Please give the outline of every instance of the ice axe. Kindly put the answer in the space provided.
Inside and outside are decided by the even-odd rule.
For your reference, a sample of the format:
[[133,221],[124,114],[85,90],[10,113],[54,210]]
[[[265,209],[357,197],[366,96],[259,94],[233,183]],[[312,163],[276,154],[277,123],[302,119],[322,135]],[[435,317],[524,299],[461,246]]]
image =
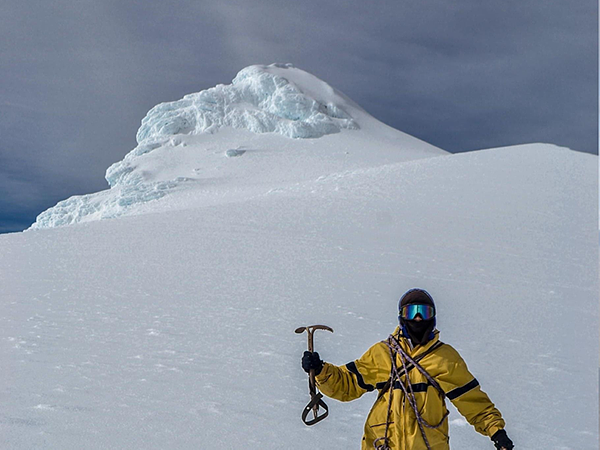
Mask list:
[[[315,370],[311,369],[309,373],[309,391],[311,399],[307,406],[304,409],[302,415],[302,419],[305,424],[309,426],[317,423],[326,418],[328,414],[328,408],[322,399],[324,394],[317,392],[315,377]],[[295,330],[295,333],[300,334],[306,331],[308,335],[308,351],[312,353],[314,350],[314,346],[313,335],[316,330],[326,330],[333,333],[333,329],[324,325],[312,325],[314,326],[300,327]],[[307,421],[308,414],[312,411],[313,413],[313,418]],[[319,407],[323,408],[325,412],[319,416]]]

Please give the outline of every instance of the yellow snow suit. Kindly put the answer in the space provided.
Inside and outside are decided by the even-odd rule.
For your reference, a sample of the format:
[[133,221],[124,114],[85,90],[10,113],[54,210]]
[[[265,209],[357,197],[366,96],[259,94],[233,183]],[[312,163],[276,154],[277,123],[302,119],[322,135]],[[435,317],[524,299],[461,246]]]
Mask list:
[[[489,437],[506,426],[500,414],[468,369],[466,364],[456,350],[447,344],[443,344],[418,362],[440,386],[445,394],[477,432]],[[344,366],[337,366],[325,362],[322,370],[316,378],[318,387],[323,394],[340,401],[350,401],[358,398],[367,392],[378,390],[380,394],[391,374],[391,356],[389,348],[384,341],[374,345],[359,359]],[[400,386],[393,389],[388,439],[391,450],[426,450],[427,448],[418,425],[415,414]],[[423,419],[433,426],[439,424],[447,411],[445,401],[424,375],[415,368],[409,371],[409,380],[414,391],[418,409]],[[384,436],[388,414],[390,388],[375,401],[366,421],[361,449],[373,450],[373,441]],[[448,421],[447,416],[440,427],[435,429],[424,428],[431,450],[449,450]],[[401,337],[397,328],[394,335],[405,352],[413,358],[425,352],[439,340],[439,331],[435,331],[434,338],[425,345],[412,347],[407,338]],[[400,357],[396,354],[396,364],[399,371],[403,367]],[[406,384],[406,378],[402,375],[401,380]]]

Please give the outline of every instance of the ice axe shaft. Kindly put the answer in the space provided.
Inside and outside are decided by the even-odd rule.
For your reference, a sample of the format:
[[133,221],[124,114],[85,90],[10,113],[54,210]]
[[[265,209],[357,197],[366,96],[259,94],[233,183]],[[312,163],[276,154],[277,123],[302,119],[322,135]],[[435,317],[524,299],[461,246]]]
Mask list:
[[[307,425],[313,425],[324,419],[328,414],[328,408],[322,399],[323,395],[321,393],[317,393],[315,375],[315,370],[311,369],[309,372],[309,391],[311,398],[311,400],[304,410],[302,416],[303,422]],[[333,329],[324,325],[312,325],[314,326],[300,327],[294,331],[298,334],[302,334],[305,330],[308,335],[308,352],[314,352],[314,332],[319,329],[329,331],[333,333]],[[308,420],[307,417],[311,410],[313,413],[313,419]],[[319,407],[323,408],[325,412],[319,416]]]

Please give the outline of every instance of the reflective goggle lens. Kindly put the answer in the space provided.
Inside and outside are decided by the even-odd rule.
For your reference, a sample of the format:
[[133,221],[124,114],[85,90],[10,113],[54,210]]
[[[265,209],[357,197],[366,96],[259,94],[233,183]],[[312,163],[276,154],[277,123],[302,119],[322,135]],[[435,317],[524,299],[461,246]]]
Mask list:
[[407,320],[414,320],[418,313],[421,316],[423,320],[427,320],[432,319],[435,315],[435,310],[432,306],[428,305],[416,304],[410,304],[402,307],[400,311],[400,318]]

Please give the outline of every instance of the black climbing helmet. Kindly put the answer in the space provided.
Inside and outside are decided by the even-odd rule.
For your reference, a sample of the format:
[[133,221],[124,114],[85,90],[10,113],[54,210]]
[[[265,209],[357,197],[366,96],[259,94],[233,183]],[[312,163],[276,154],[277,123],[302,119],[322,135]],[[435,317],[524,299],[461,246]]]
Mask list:
[[[430,305],[433,309],[433,314],[432,319],[435,315],[435,304],[432,297],[428,292],[423,289],[418,288],[414,288],[407,291],[400,299],[398,308],[399,314],[399,319],[402,323],[401,312],[402,308],[407,305]],[[424,316],[423,318],[427,320]]]

